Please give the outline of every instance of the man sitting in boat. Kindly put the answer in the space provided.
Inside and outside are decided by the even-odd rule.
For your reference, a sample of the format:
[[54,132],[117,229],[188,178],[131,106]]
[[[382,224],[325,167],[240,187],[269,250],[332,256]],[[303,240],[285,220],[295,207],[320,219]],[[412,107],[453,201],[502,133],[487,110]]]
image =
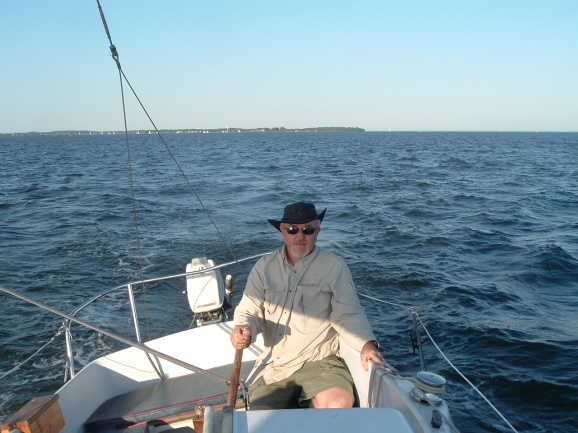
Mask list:
[[297,407],[328,408],[345,408],[354,406],[353,380],[344,361],[339,356],[339,336],[360,353],[362,366],[367,370],[369,360],[379,364],[383,362],[377,342],[358,298],[349,268],[341,258],[316,246],[316,242],[326,210],[318,214],[313,203],[297,202],[286,206],[281,220],[268,220],[283,236],[285,244],[272,254],[261,258],[252,269],[241,301],[235,311],[231,340],[234,347],[240,349],[248,347],[259,333],[263,334],[265,350],[257,360],[250,377],[255,377],[249,389],[250,409],[283,409]]

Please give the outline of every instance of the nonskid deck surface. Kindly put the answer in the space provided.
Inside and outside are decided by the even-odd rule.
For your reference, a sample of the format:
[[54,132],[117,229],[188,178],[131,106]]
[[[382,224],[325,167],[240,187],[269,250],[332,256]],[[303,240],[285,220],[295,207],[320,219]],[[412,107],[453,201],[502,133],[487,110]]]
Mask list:
[[[85,432],[90,433],[112,429],[117,430],[132,427],[149,422],[187,413],[194,412],[196,407],[204,405],[224,405],[227,400],[229,389],[227,385],[203,374],[194,373],[188,375],[167,379],[146,387],[116,396],[104,402],[89,418],[85,424]],[[208,370],[223,377],[230,377],[233,365],[225,365]],[[247,361],[242,363],[241,377],[247,377],[253,366],[254,361]]]

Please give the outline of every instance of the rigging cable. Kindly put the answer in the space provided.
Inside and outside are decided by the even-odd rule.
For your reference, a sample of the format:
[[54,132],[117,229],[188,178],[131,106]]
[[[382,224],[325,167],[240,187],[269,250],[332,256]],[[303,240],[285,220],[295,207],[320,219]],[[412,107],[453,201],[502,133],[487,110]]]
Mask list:
[[511,424],[502,414],[485,396],[463,373],[456,367],[454,365],[447,357],[439,347],[434,340],[425,325],[418,314],[418,320],[431,341],[441,355],[450,366],[469,384],[484,400],[501,418],[513,431],[517,433],[517,431]]
[[[96,0],[97,2],[101,17],[110,45],[112,56],[116,63],[122,77],[126,82],[143,111],[147,117],[156,133],[174,162],[205,213],[209,219],[234,260],[236,260],[234,252],[230,244],[229,244],[221,231],[194,187],[182,168],[174,154],[166,142],[163,136],[159,130],[142,102],[126,76],[120,64],[119,56],[116,47],[113,43],[100,2],[99,0]],[[126,126],[126,114],[124,111],[124,99],[123,101],[123,112],[125,115],[125,134],[128,134],[128,130]]]
[[[119,77],[123,116],[125,139],[127,154],[130,188],[131,192],[131,199],[133,210],[133,220],[134,222],[138,256],[138,265],[141,282],[144,278],[142,260],[142,254],[140,238],[140,233],[138,219],[138,213],[136,203],[136,198],[134,186],[134,178],[132,168],[132,164],[127,122],[125,98],[123,80],[123,76],[130,88],[132,87],[124,75],[120,62],[118,52],[115,45],[113,44],[109,29],[99,0],[96,0],[99,10],[102,22],[108,39],[110,44],[110,49],[112,57],[116,64],[119,72]],[[145,315],[147,334],[150,337],[147,306],[146,297],[146,290],[144,284],[141,283],[146,315]]]
[[[516,429],[512,425],[505,417],[489,400],[447,357],[435,341],[418,314],[416,313],[418,320],[430,340],[441,355],[445,360],[458,374],[461,377],[472,387],[493,410],[509,427],[513,432],[518,433]],[[403,305],[387,301],[362,293],[358,291],[359,296],[376,302],[390,305],[410,311],[412,307],[408,307]]]
[[23,365],[29,361],[37,355],[46,347],[51,343],[59,336],[61,335],[65,327],[61,325],[55,334],[48,342],[43,345],[27,358],[15,366],[10,370],[6,372],[0,376],[0,380],[12,373],[16,371]]

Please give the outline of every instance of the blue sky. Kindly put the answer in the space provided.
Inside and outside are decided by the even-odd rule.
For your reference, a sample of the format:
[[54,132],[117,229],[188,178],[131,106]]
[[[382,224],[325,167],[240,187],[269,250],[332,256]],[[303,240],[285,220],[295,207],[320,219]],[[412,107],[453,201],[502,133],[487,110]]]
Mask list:
[[[376,130],[578,131],[578,0],[520,1],[465,0],[413,1],[300,1],[100,0],[125,73],[159,129],[182,128],[354,126]],[[124,128],[118,75],[95,0],[0,0],[0,90],[0,132],[52,131],[73,129],[120,130]],[[137,109],[133,97],[127,97],[128,129],[151,128],[146,119]]]

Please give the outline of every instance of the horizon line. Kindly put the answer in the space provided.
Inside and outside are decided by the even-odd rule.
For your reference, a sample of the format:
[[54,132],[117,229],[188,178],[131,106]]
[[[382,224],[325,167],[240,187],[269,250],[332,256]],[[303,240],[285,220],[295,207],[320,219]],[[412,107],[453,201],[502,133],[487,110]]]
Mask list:
[[379,132],[430,133],[434,132],[455,133],[461,132],[490,133],[578,133],[578,131],[564,130],[511,130],[507,129],[499,130],[478,130],[474,129],[470,130],[462,130],[442,129],[438,130],[428,129],[402,129],[398,130],[388,129],[367,129],[359,127],[308,127],[302,128],[268,127],[247,128],[233,127],[199,128],[180,128],[148,129],[144,128],[140,129],[124,130],[101,130],[79,129],[43,131],[11,132],[0,132],[0,136],[35,135],[112,135],[128,133],[131,134],[137,134],[151,135],[159,133],[251,133],[274,132]]

